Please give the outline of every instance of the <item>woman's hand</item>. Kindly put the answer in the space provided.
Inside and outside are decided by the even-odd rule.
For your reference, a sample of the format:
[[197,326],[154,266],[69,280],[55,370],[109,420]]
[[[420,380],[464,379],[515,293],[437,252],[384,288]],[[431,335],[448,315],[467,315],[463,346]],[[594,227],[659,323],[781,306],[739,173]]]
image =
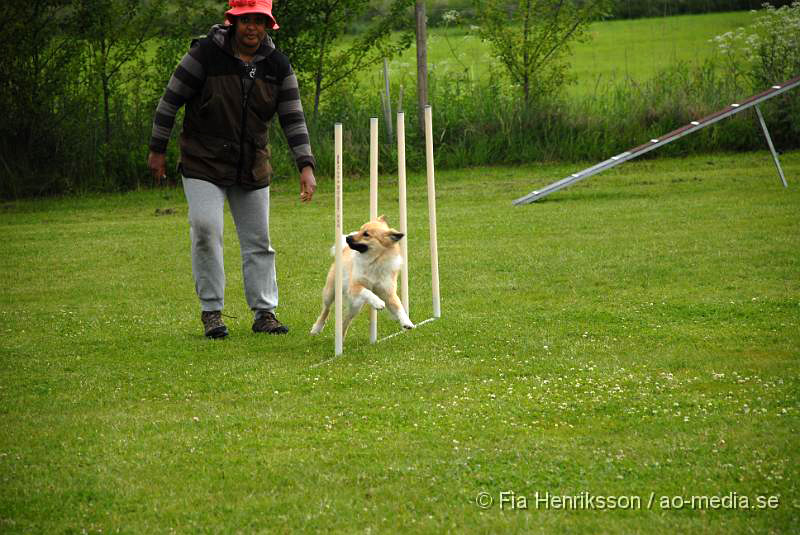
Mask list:
[[150,151],[148,158],[148,166],[157,184],[160,184],[161,180],[166,179],[166,155],[163,153],[158,153]]
[[316,182],[313,171],[313,167],[307,166],[301,170],[300,183],[301,188],[300,197],[302,202],[309,202],[312,200],[316,187]]

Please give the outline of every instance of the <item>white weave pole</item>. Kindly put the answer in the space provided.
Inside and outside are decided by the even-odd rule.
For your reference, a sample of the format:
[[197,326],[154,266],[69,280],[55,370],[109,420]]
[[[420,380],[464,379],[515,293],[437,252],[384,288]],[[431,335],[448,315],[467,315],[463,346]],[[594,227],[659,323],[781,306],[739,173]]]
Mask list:
[[427,105],[424,110],[426,153],[429,219],[431,262],[433,318],[441,318],[439,280],[438,259],[438,250],[436,216],[436,199],[434,169],[432,122],[432,109],[430,105]]
[[342,259],[343,245],[343,206],[342,183],[343,178],[342,149],[342,123],[335,123],[335,130],[335,255],[335,356],[341,355],[343,351],[343,263]]
[[[378,216],[378,137],[378,118],[370,118],[370,215],[369,213],[370,220],[375,220]],[[370,343],[376,343],[378,339],[378,317],[376,309],[370,307]]]
[[406,313],[410,315],[409,305],[408,258],[408,251],[407,212],[405,143],[405,135],[404,112],[398,112],[397,118],[398,168],[399,204],[399,231],[406,237],[400,241],[402,261],[401,274],[401,291],[400,298]]

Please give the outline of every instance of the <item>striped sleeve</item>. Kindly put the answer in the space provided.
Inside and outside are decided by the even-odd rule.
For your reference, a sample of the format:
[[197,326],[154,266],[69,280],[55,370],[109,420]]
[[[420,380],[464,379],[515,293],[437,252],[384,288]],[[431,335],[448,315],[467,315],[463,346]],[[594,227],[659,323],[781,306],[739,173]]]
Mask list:
[[193,47],[182,59],[171,77],[164,93],[158,104],[155,115],[149,147],[151,151],[159,153],[166,152],[168,141],[173,128],[178,110],[190,99],[200,91],[205,80],[205,70],[200,59],[200,47]]
[[302,106],[297,79],[290,66],[289,71],[284,78],[278,94],[278,113],[279,121],[294,157],[299,170],[310,165],[313,169],[316,163],[311,150],[309,135]]

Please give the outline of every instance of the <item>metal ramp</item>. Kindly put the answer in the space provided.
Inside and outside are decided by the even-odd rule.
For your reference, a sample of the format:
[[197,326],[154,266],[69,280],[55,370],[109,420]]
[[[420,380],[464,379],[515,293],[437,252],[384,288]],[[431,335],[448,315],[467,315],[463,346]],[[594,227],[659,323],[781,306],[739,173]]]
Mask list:
[[652,139],[648,142],[612,157],[606,160],[551,184],[539,190],[534,191],[513,201],[514,205],[528,204],[566,187],[628,161],[733,115],[754,107],[782,182],[784,187],[788,186],[761,111],[758,105],[767,100],[800,86],[800,75],[780,85],[776,85],[739,103],[735,103],[699,120],[693,121],[656,139]]

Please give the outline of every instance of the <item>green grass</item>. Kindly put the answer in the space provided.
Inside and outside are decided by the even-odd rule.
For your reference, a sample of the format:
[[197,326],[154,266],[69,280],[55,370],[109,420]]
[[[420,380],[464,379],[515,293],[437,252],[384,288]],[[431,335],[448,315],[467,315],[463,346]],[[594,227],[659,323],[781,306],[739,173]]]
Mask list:
[[[751,23],[756,15],[750,12],[736,12],[625,20],[604,21],[592,24],[589,31],[590,41],[575,45],[573,54],[569,60],[576,83],[568,88],[570,96],[591,95],[604,85],[617,83],[627,79],[642,82],[655,75],[661,70],[682,61],[696,66],[715,52],[715,46],[708,41],[715,36]],[[471,76],[478,79],[487,79],[494,70],[500,72],[502,68],[491,55],[490,44],[481,42],[475,31],[460,27],[448,29],[430,29],[429,34],[429,70],[442,78],[468,70]],[[412,95],[416,87],[416,53],[413,47],[390,63],[392,82],[403,85],[406,93]],[[382,66],[376,66],[365,76],[370,86],[377,92],[383,87]]]
[[756,14],[745,11],[736,12],[640,19],[634,20],[616,20],[593,24],[590,30],[591,40],[576,46],[572,62],[572,72],[578,83],[570,88],[573,95],[583,95],[593,93],[599,84],[611,84],[627,79],[642,82],[654,76],[660,71],[680,62],[698,66],[716,52],[716,45],[708,41],[714,37],[749,24],[755,20]]
[[[333,355],[331,325],[317,338],[306,335],[318,310],[333,228],[330,182],[324,179],[313,205],[300,206],[295,182],[274,185],[271,217],[281,289],[280,318],[292,328],[286,337],[254,336],[243,295],[235,232],[228,216],[226,230],[228,341],[203,339],[190,270],[186,204],[179,189],[1,204],[0,301],[0,531],[5,533],[320,532],[444,533],[792,533],[799,523],[800,323],[800,152],[782,155],[790,187],[782,189],[767,153],[637,161],[571,187],[533,206],[512,207],[509,201],[584,165],[479,168],[437,173],[443,319],[374,347],[369,344],[366,313],[353,325],[343,358],[313,368]],[[409,194],[412,319],[430,317],[424,177],[412,173]],[[643,510],[535,510],[534,493],[577,495],[641,496]],[[661,496],[742,496],[779,496],[776,510],[663,510]],[[351,230],[364,220],[368,204],[363,178],[348,178],[345,225]],[[502,490],[528,497],[529,510],[501,510],[496,503]],[[385,176],[381,210],[396,221],[394,178]],[[474,502],[479,492],[489,492],[496,504],[483,511]],[[381,333],[396,331],[381,313]]]

